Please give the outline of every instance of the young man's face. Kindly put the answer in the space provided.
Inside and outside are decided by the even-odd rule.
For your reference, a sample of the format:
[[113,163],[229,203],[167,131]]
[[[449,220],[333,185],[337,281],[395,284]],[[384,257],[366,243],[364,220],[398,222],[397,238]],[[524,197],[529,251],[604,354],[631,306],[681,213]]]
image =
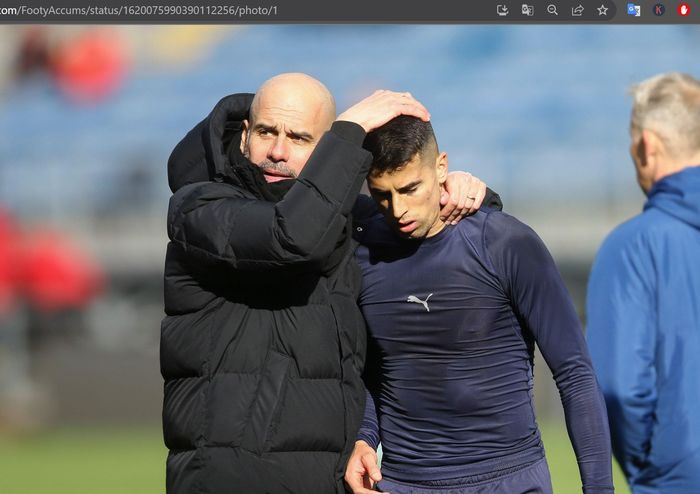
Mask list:
[[444,228],[445,224],[439,217],[441,190],[447,175],[447,156],[444,152],[436,156],[430,152],[428,156],[415,155],[407,164],[396,170],[379,174],[370,173],[367,179],[370,193],[394,230],[403,238],[421,239],[435,235]]

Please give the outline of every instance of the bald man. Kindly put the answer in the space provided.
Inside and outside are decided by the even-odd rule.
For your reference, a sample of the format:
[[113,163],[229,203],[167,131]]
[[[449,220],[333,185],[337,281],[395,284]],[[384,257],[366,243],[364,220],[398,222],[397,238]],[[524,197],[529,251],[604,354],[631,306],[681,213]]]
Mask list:
[[[304,74],[282,74],[264,83],[256,94],[229,95],[175,147],[169,161],[169,183],[173,192],[168,213],[169,242],[165,268],[165,312],[161,337],[161,367],[165,382],[163,421],[165,441],[170,451],[167,463],[167,489],[169,493],[331,493],[344,491],[342,476],[364,409],[364,390],[360,375],[363,368],[366,339],[364,323],[356,304],[361,274],[353,259],[349,215],[369,168],[372,156],[361,147],[366,133],[401,114],[429,119],[427,110],[408,94],[380,90],[336,118],[333,98],[322,83]],[[484,197],[479,184],[461,182],[460,206],[469,210]]]

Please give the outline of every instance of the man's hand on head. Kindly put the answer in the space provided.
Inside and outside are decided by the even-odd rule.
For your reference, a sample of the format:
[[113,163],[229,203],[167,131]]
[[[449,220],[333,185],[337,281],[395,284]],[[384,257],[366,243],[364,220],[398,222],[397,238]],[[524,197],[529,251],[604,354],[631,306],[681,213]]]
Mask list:
[[353,451],[346,466],[345,481],[354,494],[374,494],[373,488],[375,483],[381,480],[382,476],[378,464],[378,458],[375,450],[369,444],[362,440],[358,440],[355,444]]
[[486,195],[486,184],[478,178],[467,172],[456,171],[448,174],[444,189],[441,194],[440,203],[442,207],[440,213],[440,218],[448,224],[456,224],[464,217],[475,213],[480,207]]
[[378,90],[370,96],[357,103],[337,117],[337,121],[349,121],[359,124],[367,133],[383,125],[399,115],[406,115],[419,118],[424,121],[429,121],[430,115],[426,108],[408,92],[401,93],[385,90]]

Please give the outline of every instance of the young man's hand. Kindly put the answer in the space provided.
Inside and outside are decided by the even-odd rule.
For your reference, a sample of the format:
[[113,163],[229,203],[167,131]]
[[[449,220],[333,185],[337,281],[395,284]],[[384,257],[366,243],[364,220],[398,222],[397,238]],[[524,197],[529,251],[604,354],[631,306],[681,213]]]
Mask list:
[[353,451],[346,466],[345,481],[352,490],[353,494],[374,494],[373,488],[375,483],[381,480],[381,474],[378,465],[378,460],[376,452],[369,444],[364,441],[360,440],[355,443]]
[[441,195],[440,202],[442,206],[440,213],[440,217],[448,224],[456,224],[464,217],[475,213],[480,207],[486,195],[486,184],[476,177],[466,172],[456,171],[448,174],[444,189]]

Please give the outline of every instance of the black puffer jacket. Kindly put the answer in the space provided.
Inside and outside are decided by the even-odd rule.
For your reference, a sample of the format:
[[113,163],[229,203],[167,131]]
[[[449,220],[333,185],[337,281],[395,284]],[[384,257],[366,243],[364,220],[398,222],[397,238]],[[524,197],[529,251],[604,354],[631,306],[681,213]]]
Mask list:
[[169,180],[173,191],[168,216],[169,242],[165,268],[165,316],[161,334],[161,368],[165,383],[163,422],[165,441],[170,451],[167,462],[167,487],[169,494],[228,493],[331,493],[343,491],[342,474],[364,410],[364,390],[360,379],[366,344],[364,322],[355,302],[361,278],[352,256],[354,247],[348,234],[348,216],[369,167],[371,155],[360,147],[365,133],[355,124],[337,123],[323,136],[300,176],[281,201],[276,203],[255,199],[230,170],[226,150],[227,128],[247,117],[252,95],[232,95],[221,100],[214,110],[177,145],[169,161]]

